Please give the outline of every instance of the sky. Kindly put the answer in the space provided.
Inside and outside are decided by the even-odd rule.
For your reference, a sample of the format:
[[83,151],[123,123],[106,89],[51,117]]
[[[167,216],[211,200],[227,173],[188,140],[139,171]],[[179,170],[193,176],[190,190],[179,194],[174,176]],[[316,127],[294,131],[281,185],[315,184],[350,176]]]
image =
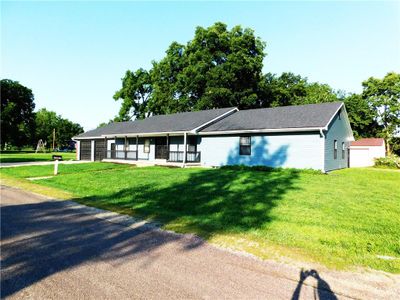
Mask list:
[[113,100],[113,95],[121,86],[121,80],[126,70],[149,69],[152,61],[162,59],[169,44],[173,41],[184,43],[192,39],[197,26],[207,27],[218,21],[226,23],[229,28],[238,25],[251,28],[267,45],[263,71],[278,74],[289,71],[306,77],[310,80],[328,84],[335,89],[359,93],[362,89],[361,82],[372,76],[381,78],[389,71],[400,72],[400,2],[259,2],[211,2],[136,2],[132,1],[116,2],[96,1],[44,2],[9,2],[1,1],[1,77],[18,81],[33,90],[37,110],[44,107],[80,124],[87,130],[95,128],[101,123],[112,119],[118,112],[121,103]]

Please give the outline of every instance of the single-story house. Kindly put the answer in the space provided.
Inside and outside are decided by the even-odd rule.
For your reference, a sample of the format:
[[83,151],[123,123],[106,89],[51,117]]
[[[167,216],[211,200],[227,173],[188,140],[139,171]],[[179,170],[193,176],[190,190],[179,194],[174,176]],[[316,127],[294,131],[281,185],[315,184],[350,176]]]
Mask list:
[[351,142],[350,147],[350,167],[362,167],[373,166],[375,158],[385,157],[386,153],[384,138],[364,138],[359,140]]
[[73,138],[77,141],[77,157],[82,160],[125,162],[143,160],[154,163],[208,166],[213,167],[227,165],[261,165],[275,167],[308,168],[320,170],[324,172],[348,167],[348,150],[350,142],[354,140],[346,110],[343,102],[328,103],[241,110],[235,107],[153,116],[145,119],[125,122],[117,122],[83,133]]

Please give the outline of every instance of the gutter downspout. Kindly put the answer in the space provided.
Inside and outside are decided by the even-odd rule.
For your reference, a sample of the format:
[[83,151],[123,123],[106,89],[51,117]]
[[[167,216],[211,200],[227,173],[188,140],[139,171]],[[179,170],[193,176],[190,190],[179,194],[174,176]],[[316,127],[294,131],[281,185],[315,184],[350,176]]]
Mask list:
[[322,164],[323,162],[323,172],[326,173],[325,168],[325,140],[326,136],[323,131],[325,129],[321,128],[320,129],[320,134],[323,139],[323,143],[322,150],[323,154],[322,156],[323,160]]

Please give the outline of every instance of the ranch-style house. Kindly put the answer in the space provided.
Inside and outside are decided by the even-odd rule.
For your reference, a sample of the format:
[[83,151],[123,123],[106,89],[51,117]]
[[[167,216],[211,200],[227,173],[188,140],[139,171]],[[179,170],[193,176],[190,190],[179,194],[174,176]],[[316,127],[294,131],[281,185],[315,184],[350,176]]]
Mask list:
[[73,138],[77,141],[77,158],[81,160],[125,162],[136,163],[143,161],[153,164],[214,167],[226,165],[260,165],[274,167],[309,168],[325,172],[349,167],[349,145],[354,139],[344,103],[340,102],[242,110],[235,107],[152,116],[147,119],[124,122],[117,122],[83,133]]

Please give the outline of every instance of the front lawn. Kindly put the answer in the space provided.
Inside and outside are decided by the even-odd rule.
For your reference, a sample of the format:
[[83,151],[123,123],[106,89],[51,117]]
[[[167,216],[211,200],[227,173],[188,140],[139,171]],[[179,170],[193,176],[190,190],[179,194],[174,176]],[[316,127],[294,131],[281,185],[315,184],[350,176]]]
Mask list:
[[[280,170],[271,172],[248,170],[210,169],[173,169],[158,167],[137,168],[129,166],[92,170],[93,166],[106,165],[101,163],[79,165],[80,170],[60,170],[61,175],[48,179],[35,181],[35,185],[64,190],[72,194],[78,202],[149,219],[161,221],[165,228],[179,232],[190,232],[195,233],[215,244],[249,252],[263,258],[285,258],[318,262],[333,268],[366,267],[400,274],[400,172],[391,170],[361,169],[344,169],[327,175],[289,170]],[[41,166],[10,169],[1,169],[0,173],[8,177],[27,177],[51,175],[51,170]]]
[[64,152],[36,153],[33,151],[5,151],[7,152],[2,151],[0,154],[0,162],[3,163],[24,162],[43,161],[52,161],[52,155],[61,155],[63,158],[63,160],[72,160],[76,159],[76,153],[72,152]]

